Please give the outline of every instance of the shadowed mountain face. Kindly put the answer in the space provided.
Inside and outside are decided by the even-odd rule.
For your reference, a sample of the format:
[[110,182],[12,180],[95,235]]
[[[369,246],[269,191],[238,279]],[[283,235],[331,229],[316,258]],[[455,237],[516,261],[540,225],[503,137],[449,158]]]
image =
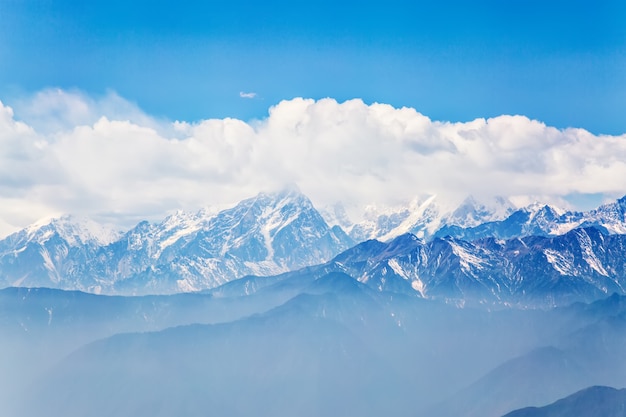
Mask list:
[[580,391],[544,407],[529,407],[508,413],[505,417],[596,417],[600,416],[605,417],[622,417],[626,415],[626,389],[622,389],[618,390],[610,387],[600,386],[593,386]]
[[589,302],[604,298],[613,293],[623,294],[626,287],[626,235],[606,235],[594,228],[573,230],[561,236],[549,237],[529,237],[506,240],[485,239],[469,242],[451,238],[435,239],[427,243],[410,234],[400,236],[386,243],[372,240],[361,243],[339,254],[328,263],[269,278],[248,277],[215,290],[235,293],[238,287],[241,295],[253,292],[264,285],[280,280],[292,280],[297,276],[322,276],[330,272],[343,272],[379,292],[394,292],[457,304],[461,306],[492,307],[550,308],[567,305],[577,301]]

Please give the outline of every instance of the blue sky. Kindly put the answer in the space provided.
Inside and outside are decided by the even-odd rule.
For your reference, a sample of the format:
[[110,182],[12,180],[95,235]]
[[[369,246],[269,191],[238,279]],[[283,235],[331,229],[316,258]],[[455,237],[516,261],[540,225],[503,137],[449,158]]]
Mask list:
[[[247,119],[266,117],[269,106],[294,97],[349,99],[361,98],[367,103],[378,102],[411,107],[436,120],[464,121],[503,114],[522,114],[557,127],[582,127],[594,133],[619,134],[626,132],[626,1],[451,1],[429,2],[392,0],[383,2],[291,1],[150,1],[0,0],[0,101],[10,104],[19,97],[52,87],[81,91],[97,98],[112,90],[153,116],[190,121],[225,116]],[[257,93],[255,98],[240,98],[240,92]]]
[[469,194],[481,200],[503,195],[521,207],[536,200],[585,210],[626,193],[626,1],[544,1],[529,0],[337,2],[243,1],[0,0],[0,236],[43,218],[67,213],[84,215],[126,228],[143,219],[158,220],[175,210],[230,205],[242,199],[294,183],[320,207],[343,202],[357,221],[371,204],[386,208],[431,195],[456,204]]

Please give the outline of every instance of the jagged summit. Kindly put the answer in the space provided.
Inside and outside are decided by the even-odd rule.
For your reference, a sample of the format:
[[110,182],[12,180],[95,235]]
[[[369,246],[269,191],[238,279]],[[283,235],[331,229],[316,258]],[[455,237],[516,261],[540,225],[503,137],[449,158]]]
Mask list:
[[71,246],[78,246],[87,244],[104,245],[108,244],[116,240],[121,236],[122,232],[114,228],[99,223],[85,216],[78,216],[66,214],[55,218],[44,218],[22,230],[11,235],[4,239],[17,243],[27,244],[29,242],[37,242],[42,244],[55,236],[66,241]]
[[430,239],[443,227],[452,226],[467,228],[491,221],[502,220],[511,214],[516,209],[510,201],[502,197],[497,197],[482,201],[470,196],[466,197],[461,203],[435,195],[428,195],[414,198],[406,204],[390,207],[372,205],[367,207],[362,221],[349,225],[344,220],[343,225],[354,240],[361,241],[368,239],[376,239],[387,241],[406,233],[411,233],[421,238]]
[[194,291],[213,287],[249,274],[270,275],[325,262],[354,243],[340,228],[329,227],[307,197],[294,187],[273,193],[262,193],[225,210],[204,209],[197,212],[177,211],[158,223],[143,221],[124,234],[105,234],[95,223],[69,216],[34,225],[0,242],[0,268],[4,285],[42,286],[98,292],[133,294]]
[[507,218],[515,209],[515,206],[506,198],[499,196],[493,198],[488,201],[480,201],[472,196],[468,196],[446,219],[446,224],[468,227],[476,226],[486,221],[490,221]]
[[306,274],[326,273],[333,271],[346,273],[375,290],[396,292],[463,305],[491,305],[550,308],[559,305],[567,305],[576,301],[591,301],[604,298],[613,293],[625,294],[624,266],[626,262],[626,235],[608,235],[594,227],[573,230],[563,235],[552,237],[536,236],[518,237],[505,240],[490,238],[468,241],[448,236],[425,241],[411,234],[402,235],[387,242],[368,240],[338,255],[329,264],[307,269]]

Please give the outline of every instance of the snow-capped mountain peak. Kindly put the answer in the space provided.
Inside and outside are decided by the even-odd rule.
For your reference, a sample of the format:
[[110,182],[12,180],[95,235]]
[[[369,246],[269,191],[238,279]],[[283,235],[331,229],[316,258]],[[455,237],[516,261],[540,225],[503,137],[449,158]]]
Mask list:
[[60,217],[43,219],[24,229],[23,239],[28,242],[33,241],[42,244],[56,234],[70,245],[74,247],[87,244],[106,245],[116,240],[121,236],[121,232],[115,228],[106,226],[96,222],[89,218],[85,217],[70,215],[64,215]]
[[507,199],[500,197],[480,201],[470,195],[459,204],[458,200],[445,198],[437,195],[428,195],[414,198],[407,204],[389,207],[368,206],[365,211],[364,220],[346,228],[353,239],[357,241],[362,241],[368,239],[376,239],[387,241],[406,233],[411,233],[423,239],[428,239],[436,235],[437,231],[444,227],[454,226],[461,227],[472,227],[490,221],[502,220],[508,216],[515,210],[515,206]]
[[122,235],[105,233],[105,229],[88,220],[67,216],[32,226],[0,242],[0,268],[5,285],[47,286],[99,292],[132,294],[149,293],[167,293],[207,289],[250,274],[263,275],[275,274],[327,261],[354,243],[339,227],[329,227],[308,198],[294,188],[275,193],[262,193],[225,210],[208,208],[195,212],[176,211],[160,222],[154,223],[143,221]]
[[442,218],[440,214],[441,208],[436,202],[437,196],[433,195],[422,201],[414,199],[409,206],[409,214],[397,227],[380,237],[381,240],[386,241],[407,233],[414,233],[417,237],[422,238],[433,233],[440,225]]
[[605,228],[612,233],[619,234],[626,234],[626,195],[614,202],[601,205],[601,206],[596,209],[589,212],[586,220],[590,222],[600,221]]
[[472,196],[468,196],[451,214],[446,217],[445,224],[463,227],[473,227],[485,222],[501,220],[506,218],[514,212],[516,208],[509,200],[501,196],[497,196],[488,200],[480,201]]
[[[355,261],[378,265],[379,270],[358,275],[359,280],[384,286],[393,273],[400,278],[399,285],[407,285],[424,296],[432,293],[442,275],[472,281],[481,280],[484,272],[498,265],[504,255],[516,262],[530,250],[525,242],[535,245],[539,236],[545,238],[545,248],[533,255],[532,263],[540,263],[543,272],[578,277],[573,268],[583,268],[600,280],[621,273],[620,265],[610,263],[617,253],[604,252],[603,240],[613,234],[626,233],[626,197],[588,212],[570,212],[542,204],[534,204],[515,211],[508,200],[500,198],[484,201],[469,197],[460,203],[434,195],[414,199],[406,204],[392,207],[370,206],[364,216],[364,221],[349,226],[350,237],[338,225],[330,226],[306,196],[293,187],[279,192],[259,194],[227,209],[206,208],[195,212],[176,211],[158,223],[143,221],[122,235],[85,218],[66,216],[37,223],[0,241],[0,283],[4,285],[42,286],[128,294],[167,293],[207,289],[247,275],[272,275],[327,262],[334,258],[338,264],[345,264],[346,256],[337,255],[357,243],[376,238],[385,242],[370,240],[351,253]],[[570,236],[558,242],[577,243],[567,252],[549,239],[566,234]],[[414,276],[409,274],[416,261],[428,268]],[[336,206],[333,214],[346,222],[345,210]],[[512,277],[511,290],[522,284]],[[430,283],[420,274],[432,274]],[[439,269],[445,260],[447,270]],[[609,282],[601,288],[612,289]]]
[[548,205],[537,202],[514,211],[506,218],[501,220],[488,222],[469,227],[444,227],[436,233],[440,236],[449,235],[469,240],[486,237],[506,238],[535,235],[544,236],[559,236],[581,227],[596,227],[613,234],[626,234],[626,197],[611,203],[605,204],[596,209],[585,212],[567,211],[552,205]]

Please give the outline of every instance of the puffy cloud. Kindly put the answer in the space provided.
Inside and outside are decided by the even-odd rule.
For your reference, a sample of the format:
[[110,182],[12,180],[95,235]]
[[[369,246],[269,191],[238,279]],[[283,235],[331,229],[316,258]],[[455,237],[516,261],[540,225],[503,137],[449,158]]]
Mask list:
[[260,192],[295,183],[320,206],[340,201],[358,209],[372,203],[394,204],[418,195],[435,193],[456,198],[471,194],[482,198],[494,195],[515,196],[519,202],[529,195],[547,196],[556,200],[573,193],[618,196],[626,192],[626,136],[596,136],[580,128],[560,130],[522,116],[506,116],[455,123],[434,121],[410,108],[399,108],[377,103],[368,105],[357,99],[339,103],[332,99],[314,100],[298,98],[276,104],[265,119],[248,123],[231,118],[206,120],[195,123],[158,121],[113,93],[99,99],[60,90],[47,90],[19,103],[14,110],[0,103],[0,235],[44,216],[64,212],[89,215],[128,227],[141,218],[158,218],[177,208],[193,209],[212,204],[232,203]]

